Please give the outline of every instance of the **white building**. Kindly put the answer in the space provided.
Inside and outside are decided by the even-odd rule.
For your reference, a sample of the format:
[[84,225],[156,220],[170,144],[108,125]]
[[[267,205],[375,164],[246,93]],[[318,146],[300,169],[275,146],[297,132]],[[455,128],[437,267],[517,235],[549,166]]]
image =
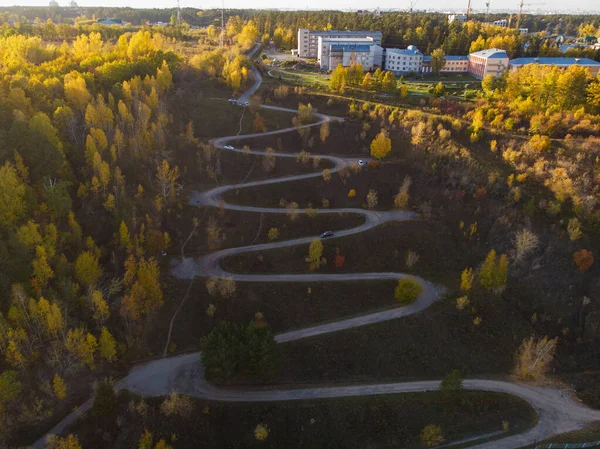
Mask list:
[[338,65],[349,66],[356,62],[361,64],[365,70],[370,70],[382,67],[383,48],[375,43],[372,38],[349,38],[345,39],[337,38],[328,38],[318,37],[318,47],[317,58],[322,70],[334,70]]
[[592,76],[597,76],[600,72],[600,63],[596,61],[586,58],[555,57],[530,57],[528,58],[518,58],[509,61],[510,69],[515,70],[520,68],[526,65],[533,64],[558,67],[564,69],[574,65],[587,68]]
[[303,28],[298,29],[298,56],[305,58],[317,58],[319,46],[318,41],[319,37],[326,39],[360,39],[371,38],[374,43],[381,46],[382,38],[382,33],[378,31],[316,31]]
[[385,49],[384,69],[392,72],[396,75],[411,73],[420,73],[422,68],[423,59],[423,55],[415,46],[411,45],[404,49]]
[[451,14],[453,15],[448,15],[448,22],[451,23],[455,21],[455,20],[460,22],[464,24],[465,23],[468,21],[468,16],[463,14]]
[[509,69],[509,59],[505,50],[492,48],[472,53],[468,57],[468,69],[469,73],[482,80],[485,76],[490,75],[497,77]]

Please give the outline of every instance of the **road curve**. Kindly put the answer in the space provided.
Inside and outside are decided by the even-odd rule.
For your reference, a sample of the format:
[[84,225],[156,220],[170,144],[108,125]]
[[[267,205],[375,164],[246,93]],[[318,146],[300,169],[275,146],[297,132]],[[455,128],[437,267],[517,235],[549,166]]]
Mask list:
[[[439,389],[440,381],[424,381],[355,385],[332,387],[243,391],[217,388],[204,382],[204,375],[199,352],[150,362],[144,365],[133,368],[119,386],[145,396],[160,396],[168,394],[173,391],[203,399],[228,402],[260,402],[306,400],[355,396],[369,396],[415,392],[435,391]],[[548,438],[554,435],[579,429],[595,421],[600,420],[600,411],[590,410],[557,389],[496,380],[466,379],[463,384],[465,389],[506,393],[519,397],[531,404],[538,413],[539,419],[536,426],[522,433],[473,446],[478,449],[516,449]]]
[[[162,396],[175,392],[209,400],[234,402],[309,400],[316,399],[432,391],[439,389],[440,381],[423,381],[357,385],[334,387],[239,391],[217,388],[205,382],[203,366],[200,361],[200,352],[153,360],[133,367],[127,376],[116,383],[118,389],[124,388],[144,396]],[[464,381],[464,389],[500,392],[514,395],[526,401],[534,407],[539,417],[538,423],[531,429],[519,434],[472,446],[477,449],[516,449],[564,432],[580,429],[592,422],[600,420],[600,411],[589,409],[558,389],[497,380],[468,379]],[[400,273],[308,274],[252,274],[226,273],[218,264],[226,256],[308,243],[317,236],[222,250],[196,260],[187,258],[173,266],[172,273],[181,278],[190,278],[197,275],[232,278],[247,282],[295,282],[346,281],[370,279],[400,279],[407,275]],[[440,288],[418,277],[424,288],[423,292],[416,301],[409,306],[373,313],[276,335],[276,341],[282,343],[414,314],[426,308],[440,296]],[[220,203],[221,195],[230,190],[318,177],[320,173],[307,174],[219,187],[206,192],[194,192],[189,200],[191,204],[213,207],[218,206],[247,212],[286,213],[285,209],[244,206]],[[415,218],[415,213],[399,211],[384,212],[346,208],[342,209],[319,209],[318,214],[337,213],[361,214],[366,219],[362,225],[335,233],[337,237],[363,232],[387,221],[400,221]],[[54,427],[48,434],[60,434],[92,407],[91,398]],[[318,156],[335,164],[332,172],[338,171],[353,163],[352,159],[324,155]],[[246,101],[260,87],[261,75],[253,65],[255,83],[239,100]],[[212,140],[216,147],[221,148],[228,142],[241,137],[229,136]],[[242,136],[246,138],[276,134],[292,131],[297,128],[287,129]],[[343,119],[316,114],[317,122],[306,126],[317,126],[324,121]],[[40,449],[45,445],[46,435],[31,446]],[[289,112],[297,112],[289,109],[263,105],[262,107]],[[292,154],[276,153],[277,157],[297,157]],[[262,151],[250,150],[250,154],[261,155]]]

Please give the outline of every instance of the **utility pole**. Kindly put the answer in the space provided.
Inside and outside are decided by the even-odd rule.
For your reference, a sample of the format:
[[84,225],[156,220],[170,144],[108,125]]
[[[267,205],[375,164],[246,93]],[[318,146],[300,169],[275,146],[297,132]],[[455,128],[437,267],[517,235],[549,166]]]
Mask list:
[[221,33],[220,46],[223,47],[224,45],[224,0],[222,0],[222,9],[221,20],[222,24],[221,29]]
[[177,0],[177,16],[176,21],[178,26],[181,26],[181,15],[180,0]]

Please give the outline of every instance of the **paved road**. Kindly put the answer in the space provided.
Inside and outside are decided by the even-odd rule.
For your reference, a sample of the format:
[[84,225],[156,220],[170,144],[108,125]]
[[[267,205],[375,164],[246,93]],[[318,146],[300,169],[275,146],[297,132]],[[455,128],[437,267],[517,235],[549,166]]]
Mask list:
[[[220,389],[206,383],[199,352],[147,362],[134,367],[125,378],[116,383],[117,388],[125,388],[145,396],[164,396],[174,391],[200,398],[230,402],[303,400],[431,391],[439,388],[440,381],[423,381],[316,388],[301,388],[290,390],[263,390],[247,391]],[[591,410],[555,388],[537,387],[518,383],[493,380],[470,379],[463,382],[466,389],[508,393],[524,399],[534,407],[540,417],[537,425],[526,432],[473,446],[478,449],[515,449],[566,432],[583,428],[591,422],[600,420],[600,411]],[[218,264],[226,256],[308,243],[317,236],[313,236],[286,241],[222,250],[197,260],[187,259],[173,266],[173,273],[184,279],[200,274],[204,276],[228,277],[247,282],[291,282],[344,281],[367,279],[398,279],[407,275],[400,273],[310,274],[268,274],[250,275],[225,272]],[[277,334],[276,341],[282,343],[414,314],[426,308],[439,297],[440,288],[420,278],[425,290],[414,303],[406,307],[378,312],[303,329]],[[365,217],[365,223],[357,227],[337,232],[336,237],[362,232],[390,220],[407,220],[416,216],[409,212],[379,212],[347,208],[343,209],[320,209],[317,213],[356,213]],[[217,206],[222,194],[233,189],[287,182],[321,176],[317,173],[219,187],[206,192],[195,192],[189,202],[206,206]],[[49,433],[60,434],[92,405],[89,400],[53,428]],[[287,213],[284,209],[232,205],[225,203],[224,208],[249,212],[272,213]],[[347,166],[352,160],[325,155],[320,157],[334,163],[333,173]],[[256,83],[243,97],[245,102],[260,85],[260,75],[254,67]],[[220,148],[238,136],[214,139],[215,145]],[[289,132],[296,128],[243,136],[248,137]],[[342,120],[317,114],[318,121],[310,126],[317,126],[324,120]],[[32,445],[37,449],[43,448],[45,436]],[[292,154],[279,153],[278,157],[296,157]],[[296,112],[285,108],[269,107],[288,112]],[[263,154],[262,151],[251,150],[250,154]]]

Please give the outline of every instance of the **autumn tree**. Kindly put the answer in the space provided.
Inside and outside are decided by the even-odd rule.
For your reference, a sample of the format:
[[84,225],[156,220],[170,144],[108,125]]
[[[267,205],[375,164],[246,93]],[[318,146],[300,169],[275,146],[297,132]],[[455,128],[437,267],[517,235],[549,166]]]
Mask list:
[[514,251],[515,256],[514,257],[515,262],[517,262],[536,249],[539,244],[539,240],[536,234],[531,231],[527,229],[521,229],[516,233],[514,241],[515,246]]
[[275,151],[271,148],[267,148],[263,156],[262,161],[262,166],[265,172],[271,172],[275,168],[276,160]]
[[412,182],[410,176],[406,175],[400,188],[397,195],[394,198],[394,206],[397,208],[404,208],[408,205],[409,197],[409,192],[410,186]]
[[164,202],[164,204],[168,204],[173,197],[174,199],[178,178],[179,180],[179,170],[177,166],[170,167],[169,163],[164,159],[157,169],[155,178],[159,193],[160,196]]
[[279,229],[275,228],[270,228],[268,232],[268,239],[269,241],[273,241],[279,239],[280,232]]
[[270,431],[268,427],[265,425],[261,423],[256,426],[254,430],[254,435],[256,440],[261,441],[262,441],[266,440],[269,435]]
[[323,251],[323,244],[319,239],[315,239],[310,243],[308,256],[305,260],[309,265],[309,271],[313,271],[326,264],[326,259],[322,257]]
[[397,82],[396,78],[392,72],[388,71],[386,71],[384,77],[383,75],[382,84],[382,90],[386,92],[393,92],[396,90],[397,86]]
[[85,251],[78,256],[75,262],[74,268],[75,270],[75,275],[78,281],[85,287],[91,287],[95,285],[102,275],[102,272],[97,255],[90,251]]
[[366,197],[366,202],[367,208],[372,209],[373,209],[377,206],[378,202],[378,195],[376,191],[372,189],[370,189]]
[[347,76],[347,69],[340,64],[332,71],[330,77],[329,84],[331,91],[337,91],[343,93],[348,83]]
[[115,358],[116,354],[116,340],[107,328],[103,326],[99,340],[99,353],[101,358],[111,361]]
[[254,116],[254,119],[252,125],[252,130],[255,132],[259,133],[263,133],[267,131],[267,128],[265,120],[257,111]]
[[367,72],[364,77],[361,84],[363,89],[365,89],[369,90],[373,88],[373,81],[372,76],[370,72]]
[[520,379],[527,380],[533,380],[538,381],[543,379],[552,362],[556,348],[557,339],[550,339],[546,337],[536,340],[532,337],[523,341],[516,355],[516,364],[515,373]]
[[25,186],[19,178],[17,171],[12,164],[6,162],[0,169],[0,225],[11,225],[25,212],[25,204],[24,200],[25,194]]
[[66,398],[67,394],[67,386],[63,378],[61,377],[57,374],[54,375],[52,386],[53,384],[53,391],[56,398],[60,400],[64,400]]
[[590,268],[594,261],[594,259],[592,251],[584,249],[580,249],[582,250],[575,251],[573,255],[573,262],[577,267],[578,271],[586,271]]
[[461,289],[464,293],[468,293],[471,289],[474,281],[475,275],[472,268],[465,268],[461,275]]
[[378,159],[381,159],[385,157],[390,153],[391,149],[391,140],[388,136],[386,131],[382,130],[375,138],[371,143],[370,147],[372,156]]
[[509,264],[508,259],[503,253],[497,261],[497,256],[496,251],[492,249],[488,254],[485,261],[481,267],[479,273],[479,280],[481,285],[489,291],[492,291],[496,293],[501,293],[504,289],[506,285],[508,268]]
[[148,259],[142,258],[137,262],[132,255],[126,262],[126,270],[124,282],[127,289],[127,294],[123,297],[121,305],[121,313],[126,317],[134,320],[138,320],[155,312],[163,304],[163,293],[159,283],[160,273],[157,261],[152,258]]
[[324,143],[329,135],[330,135],[330,126],[328,121],[326,121],[321,124],[320,129],[320,139],[322,143]]

